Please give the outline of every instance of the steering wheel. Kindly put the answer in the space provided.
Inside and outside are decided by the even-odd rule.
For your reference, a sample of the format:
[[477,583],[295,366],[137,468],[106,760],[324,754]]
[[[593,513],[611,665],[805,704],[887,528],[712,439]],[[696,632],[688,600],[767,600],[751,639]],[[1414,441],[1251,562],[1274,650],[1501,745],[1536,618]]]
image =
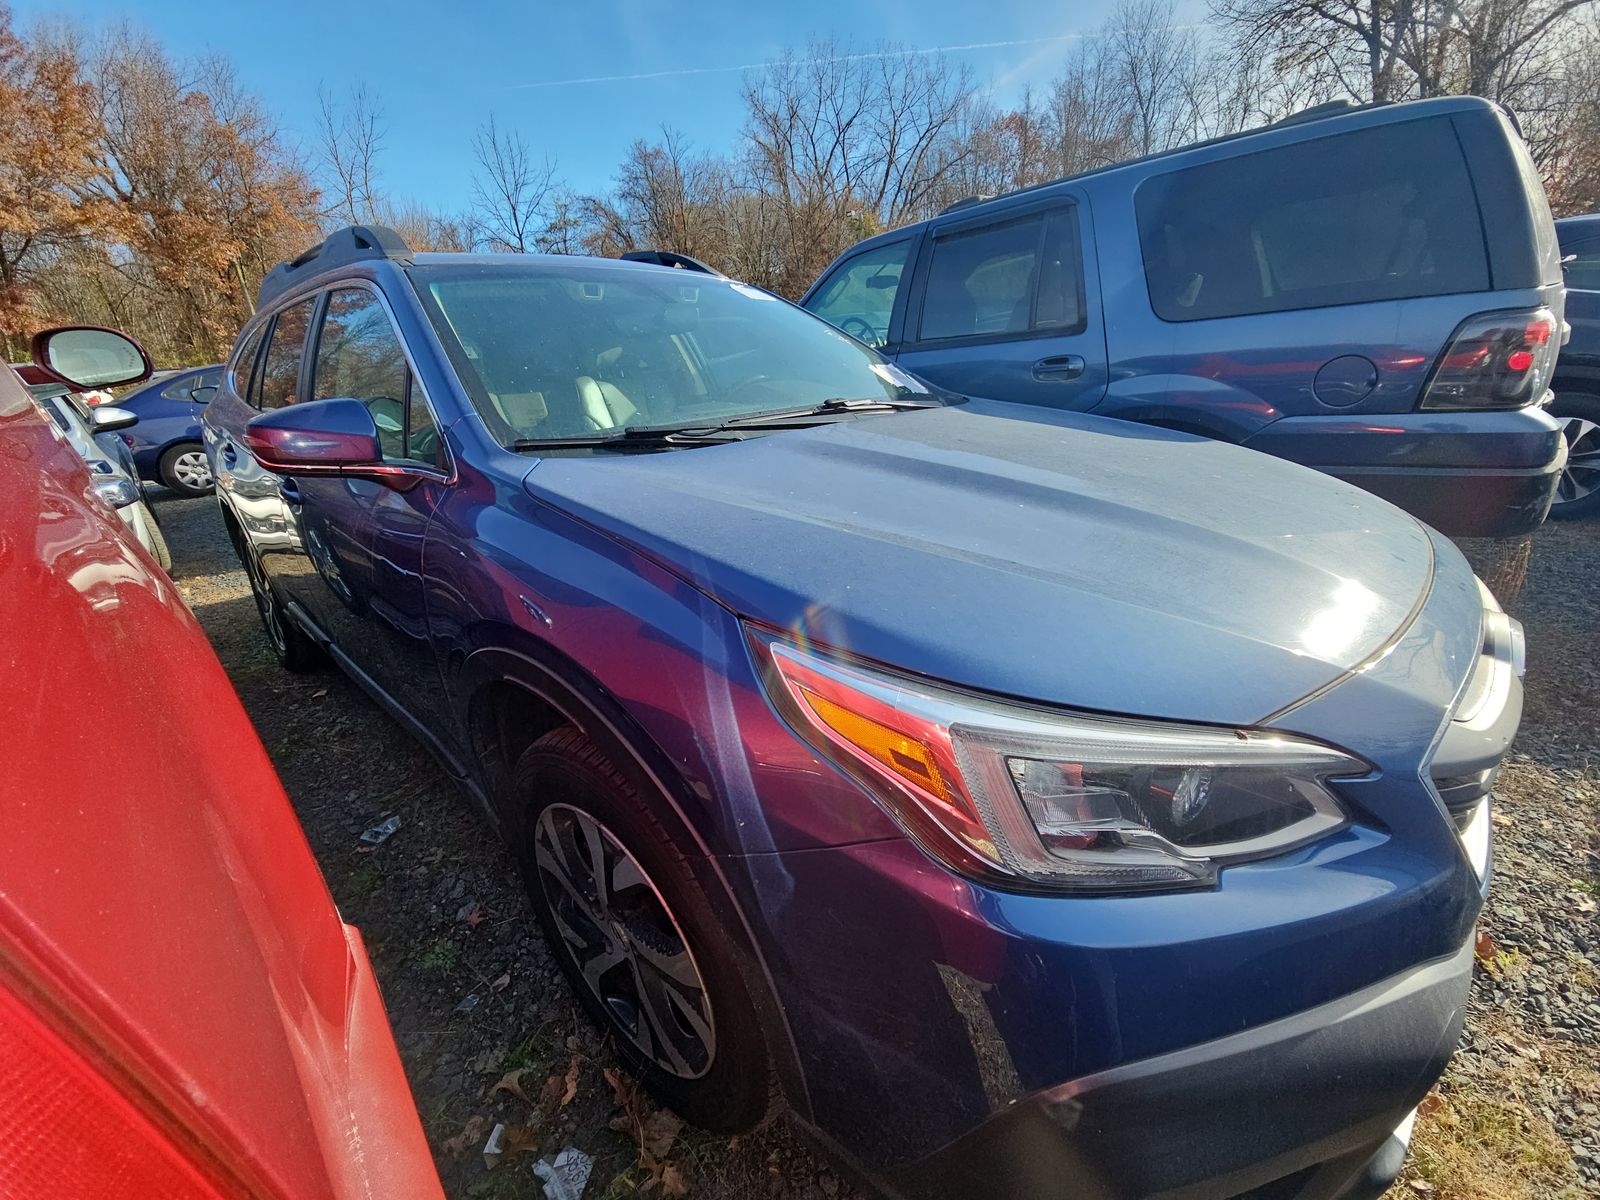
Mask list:
[[851,316],[841,320],[839,326],[842,331],[870,345],[877,345],[881,339],[877,329],[863,318]]

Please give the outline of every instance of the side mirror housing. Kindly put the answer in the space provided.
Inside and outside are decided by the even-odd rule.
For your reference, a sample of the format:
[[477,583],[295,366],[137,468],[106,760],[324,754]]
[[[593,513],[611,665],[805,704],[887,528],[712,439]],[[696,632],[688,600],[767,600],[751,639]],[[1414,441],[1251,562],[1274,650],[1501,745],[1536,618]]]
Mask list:
[[275,472],[302,475],[355,473],[357,469],[381,466],[383,456],[376,425],[368,408],[356,399],[334,398],[291,405],[263,413],[249,421],[245,430],[245,443],[263,467]]
[[136,341],[117,331],[101,327],[71,326],[46,329],[33,337],[30,346],[32,362],[51,377],[77,391],[115,387],[142,381],[150,376],[154,367],[146,352]]
[[95,432],[108,432],[128,428],[138,423],[139,418],[138,414],[130,410],[112,405],[103,405],[89,410]]

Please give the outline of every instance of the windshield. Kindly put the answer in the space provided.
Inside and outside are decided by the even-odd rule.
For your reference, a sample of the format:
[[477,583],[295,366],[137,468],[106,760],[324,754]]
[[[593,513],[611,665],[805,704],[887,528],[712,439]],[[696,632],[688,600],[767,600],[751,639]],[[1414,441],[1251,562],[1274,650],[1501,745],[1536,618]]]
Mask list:
[[839,400],[889,402],[930,397],[927,389],[876,353],[811,315],[757,289],[722,279],[678,270],[627,268],[576,259],[535,264],[501,263],[414,267],[412,281],[477,408],[505,443],[612,433],[631,428],[709,424],[753,414],[805,408]]

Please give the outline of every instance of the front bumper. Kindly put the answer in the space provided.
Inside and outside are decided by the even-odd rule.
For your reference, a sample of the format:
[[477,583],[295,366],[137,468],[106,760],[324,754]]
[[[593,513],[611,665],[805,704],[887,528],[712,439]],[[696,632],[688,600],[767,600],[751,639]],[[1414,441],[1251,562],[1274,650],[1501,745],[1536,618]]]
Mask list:
[[1288,417],[1272,422],[1244,443],[1248,447],[1322,471],[1376,494],[1450,536],[1512,536],[1533,531],[1544,521],[1567,457],[1559,424],[1540,406],[1511,411],[1474,413],[1431,411],[1394,414]]
[[904,1196],[1028,1197],[1032,1200],[1162,1197],[1191,1200],[1242,1196],[1260,1187],[1275,1200],[1363,1200],[1376,1195],[1402,1158],[1388,1142],[1441,1073],[1460,1036],[1472,966],[1471,942],[1450,956],[1301,1013],[1224,1038],[1104,1071],[1024,1098],[940,1152],[885,1175],[889,1189]]

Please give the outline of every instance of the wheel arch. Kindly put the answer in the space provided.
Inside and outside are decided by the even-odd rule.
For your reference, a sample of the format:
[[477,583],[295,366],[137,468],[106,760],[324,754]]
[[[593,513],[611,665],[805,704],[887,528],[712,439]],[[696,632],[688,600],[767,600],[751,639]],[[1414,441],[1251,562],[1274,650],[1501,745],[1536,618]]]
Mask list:
[[708,817],[710,807],[663,750],[593,675],[552,647],[522,635],[511,645],[487,645],[467,655],[458,678],[462,722],[491,814],[503,837],[516,838],[523,818],[508,790],[510,768],[525,750],[546,733],[566,725],[574,726],[595,743],[639,791],[666,799],[673,827],[692,840],[691,866],[741,952],[747,985],[778,1069],[786,1100],[805,1118],[811,1113],[807,1086],[773,974],[726,870],[731,860],[715,854],[694,816]]

